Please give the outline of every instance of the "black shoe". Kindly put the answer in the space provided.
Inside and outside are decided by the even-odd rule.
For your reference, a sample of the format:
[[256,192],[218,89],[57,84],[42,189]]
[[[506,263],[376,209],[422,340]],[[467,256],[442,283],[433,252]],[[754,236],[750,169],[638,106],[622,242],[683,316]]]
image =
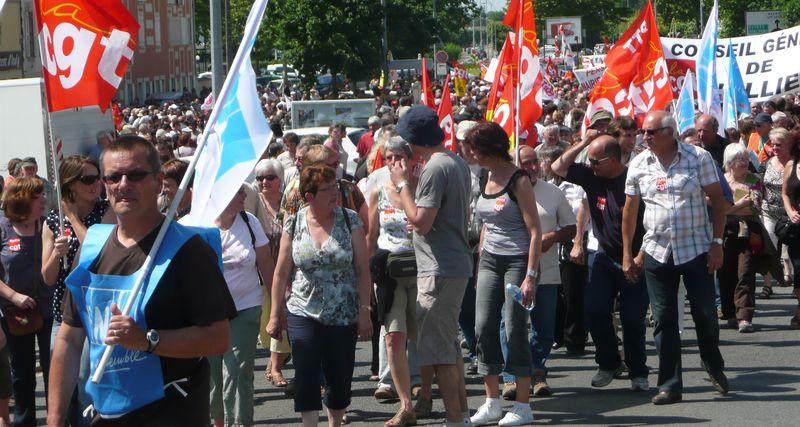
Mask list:
[[585,349],[573,349],[567,348],[566,353],[567,356],[571,356],[575,357],[576,356],[582,356],[586,354],[586,353]]
[[477,375],[478,371],[477,359],[472,359],[466,369],[466,373],[469,375]]
[[655,405],[664,405],[676,403],[682,401],[682,396],[681,392],[667,391],[660,391],[657,395],[653,397],[651,401]]
[[555,341],[552,345],[552,350],[556,350],[562,347],[562,343],[556,342]]
[[707,370],[708,376],[709,374],[709,379],[714,389],[718,392],[723,395],[727,394],[729,390],[729,383],[727,378],[721,369],[715,370]]

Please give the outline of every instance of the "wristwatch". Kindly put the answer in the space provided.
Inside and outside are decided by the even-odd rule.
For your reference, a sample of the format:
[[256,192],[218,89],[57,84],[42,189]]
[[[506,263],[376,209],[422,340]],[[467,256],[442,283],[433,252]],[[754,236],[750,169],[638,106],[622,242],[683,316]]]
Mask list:
[[152,354],[160,343],[160,335],[156,330],[152,329],[146,333],[146,339],[148,343],[148,347],[146,351],[147,353]]
[[395,189],[396,193],[400,194],[402,190],[407,184],[407,180],[404,180],[397,184]]
[[530,277],[534,279],[538,278],[538,271],[534,269],[527,269],[526,276]]
[[712,243],[714,243],[720,245],[720,246],[723,245],[723,239],[721,238],[713,238]]

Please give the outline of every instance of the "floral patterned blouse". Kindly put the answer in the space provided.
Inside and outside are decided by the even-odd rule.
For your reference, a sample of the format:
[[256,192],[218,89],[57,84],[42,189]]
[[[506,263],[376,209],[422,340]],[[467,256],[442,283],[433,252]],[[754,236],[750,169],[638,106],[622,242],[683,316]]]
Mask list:
[[783,169],[773,167],[773,162],[770,160],[767,165],[763,180],[764,193],[761,207],[764,215],[776,220],[785,214],[781,193],[783,182]]
[[[304,207],[286,220],[283,230],[292,237],[292,256],[295,266],[295,270],[287,305],[288,310],[291,314],[316,320],[324,325],[337,326],[345,326],[357,323],[359,306],[358,283],[355,270],[351,235],[353,230],[363,226],[357,214],[352,210],[339,208],[335,209],[334,225],[329,239],[318,249],[310,233],[306,220],[309,207]],[[348,215],[350,226],[349,230],[344,216]]]

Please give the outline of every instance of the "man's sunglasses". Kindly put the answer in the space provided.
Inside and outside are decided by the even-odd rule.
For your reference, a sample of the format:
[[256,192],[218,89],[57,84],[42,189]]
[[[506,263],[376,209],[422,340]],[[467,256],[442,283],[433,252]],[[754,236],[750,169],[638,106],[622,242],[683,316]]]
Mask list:
[[591,166],[597,166],[606,161],[611,157],[605,157],[600,159],[596,159],[588,158],[588,160]]
[[257,175],[255,179],[260,182],[265,180],[269,181],[273,181],[279,177],[277,175],[269,174],[271,175],[258,176]]
[[668,128],[669,127],[658,127],[660,128],[646,129],[642,129],[642,132],[643,134],[652,136],[654,135],[658,132]]
[[104,175],[102,178],[105,183],[108,184],[112,183],[115,184],[120,182],[123,177],[127,177],[128,182],[140,182],[148,176],[153,174],[156,172],[150,171],[135,170],[130,172],[122,173],[116,173],[108,175]]
[[84,176],[77,177],[77,181],[83,184],[88,185],[92,185],[98,182],[101,178],[99,175],[88,175]]

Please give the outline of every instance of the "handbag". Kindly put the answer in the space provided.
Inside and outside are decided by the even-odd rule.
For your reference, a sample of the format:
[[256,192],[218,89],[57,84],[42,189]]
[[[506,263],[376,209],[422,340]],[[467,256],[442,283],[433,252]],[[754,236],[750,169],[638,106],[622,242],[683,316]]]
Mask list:
[[37,307],[24,309],[14,306],[3,308],[4,317],[7,323],[8,329],[10,334],[16,336],[22,336],[37,332],[43,327],[44,321],[38,306]]
[[782,216],[776,223],[774,231],[780,242],[785,242],[796,239],[800,236],[800,226],[791,222],[787,216]]
[[409,252],[393,253],[389,254],[387,258],[387,268],[389,276],[394,279],[398,279],[410,277],[415,277],[417,274],[417,267],[415,255],[414,251],[407,251]]

